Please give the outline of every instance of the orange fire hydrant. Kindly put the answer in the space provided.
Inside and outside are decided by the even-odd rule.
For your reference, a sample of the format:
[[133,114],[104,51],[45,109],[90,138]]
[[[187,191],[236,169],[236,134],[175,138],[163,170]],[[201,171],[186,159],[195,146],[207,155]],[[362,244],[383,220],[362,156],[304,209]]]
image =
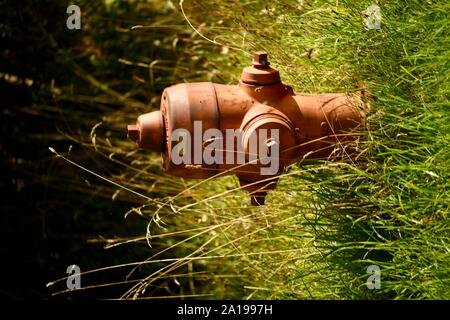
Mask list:
[[190,178],[207,178],[215,175],[236,174],[242,187],[251,193],[253,205],[262,205],[268,190],[274,189],[278,177],[288,165],[298,160],[329,157],[333,152],[356,142],[365,124],[364,104],[360,91],[352,93],[302,94],[293,92],[291,87],[281,82],[279,72],[269,66],[266,52],[255,52],[252,66],[244,68],[238,85],[225,85],[208,82],[179,84],[166,88],[162,95],[160,110],[138,116],[136,125],[128,125],[128,136],[142,147],[151,151],[161,152],[165,171],[172,175]]

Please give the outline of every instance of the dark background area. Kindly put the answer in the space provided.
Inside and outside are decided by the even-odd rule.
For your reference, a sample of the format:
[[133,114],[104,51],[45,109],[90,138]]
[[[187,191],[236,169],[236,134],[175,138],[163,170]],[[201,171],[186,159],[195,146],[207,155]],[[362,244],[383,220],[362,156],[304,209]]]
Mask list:
[[[68,1],[2,1],[0,5],[0,51],[1,175],[0,183],[1,201],[0,246],[1,264],[0,297],[16,299],[49,299],[54,292],[65,289],[65,281],[51,288],[46,288],[47,283],[65,276],[67,267],[72,264],[79,265],[82,271],[128,262],[139,261],[147,258],[149,249],[146,245],[122,246],[107,250],[95,239],[119,236],[134,236],[145,232],[146,220],[136,214],[124,219],[124,213],[128,211],[136,199],[132,196],[111,198],[114,190],[101,181],[57,158],[49,151],[49,147],[66,151],[70,148],[73,159],[100,173],[113,173],[118,170],[112,164],[65,137],[64,133],[85,140],[93,126],[107,113],[122,107],[122,102],[110,97],[87,81],[92,70],[111,87],[120,92],[131,92],[132,99],[145,105],[151,97],[150,93],[159,93],[162,88],[157,85],[149,88],[131,80],[130,69],[117,62],[119,58],[151,57],[158,54],[151,45],[152,34],[146,34],[143,40],[117,31],[117,27],[130,28],[134,19],[152,19],[156,14],[151,7],[140,8],[123,1],[112,10],[106,8],[102,1],[78,1],[83,11],[82,30],[67,30],[66,25]],[[117,297],[125,290],[120,285],[58,296],[56,298]],[[123,281],[125,272],[115,270],[82,277],[82,284]],[[126,131],[112,133],[126,140]],[[82,70],[90,71],[83,78]],[[61,90],[63,98],[55,97]],[[103,102],[95,103],[100,98]]]

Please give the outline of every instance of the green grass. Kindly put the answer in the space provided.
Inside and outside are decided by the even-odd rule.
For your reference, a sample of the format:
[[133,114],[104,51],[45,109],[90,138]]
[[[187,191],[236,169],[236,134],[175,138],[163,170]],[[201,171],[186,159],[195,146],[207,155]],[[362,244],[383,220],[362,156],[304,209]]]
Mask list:
[[[112,34],[123,32],[123,41],[136,51],[152,38],[160,42],[150,57],[127,51],[117,53],[115,45],[104,49],[106,61],[80,61],[94,70],[89,72],[75,67],[75,74],[97,92],[88,98],[71,93],[58,98],[61,104],[71,100],[84,104],[91,123],[103,122],[95,131],[83,130],[71,140],[95,152],[90,153],[99,162],[85,167],[150,198],[139,198],[113,185],[103,185],[103,195],[135,203],[129,214],[138,214],[146,219],[142,224],[142,233],[133,238],[106,239],[106,245],[134,246],[147,243],[152,246],[147,260],[142,261],[141,280],[131,283],[123,298],[153,298],[180,295],[230,299],[450,299],[449,147],[450,136],[449,75],[449,4],[443,1],[378,1],[382,13],[381,30],[366,30],[362,13],[373,1],[271,1],[268,5],[261,1],[235,2],[210,0],[203,2],[183,1],[184,14],[197,31],[188,28],[177,2],[162,11],[159,20],[148,21],[142,15],[122,26],[123,30],[106,29]],[[357,160],[311,162],[294,165],[284,174],[275,190],[269,193],[265,207],[251,207],[248,195],[240,189],[236,178],[231,176],[199,181],[173,178],[163,174],[157,156],[134,150],[135,146],[122,135],[126,122],[132,123],[138,114],[158,108],[158,93],[165,86],[184,81],[213,81],[223,83],[236,83],[253,50],[268,50],[272,65],[279,69],[283,80],[300,92],[342,92],[353,90],[355,82],[364,81],[375,98],[370,104],[367,133],[360,145]],[[366,285],[368,265],[381,267],[381,289],[369,290]],[[100,35],[87,24],[85,33],[92,35],[99,46],[106,46],[112,35]],[[88,107],[93,104],[104,106],[106,114],[102,119],[94,115]],[[131,74],[145,81],[116,82],[108,80],[111,75],[120,79]],[[133,261],[134,265],[120,268],[126,274],[139,262]],[[119,104],[121,108],[111,108],[108,103]],[[132,25],[145,25],[131,31]],[[112,171],[100,169],[109,164]],[[101,72],[114,65],[106,75]],[[144,9],[152,4],[140,3]]]

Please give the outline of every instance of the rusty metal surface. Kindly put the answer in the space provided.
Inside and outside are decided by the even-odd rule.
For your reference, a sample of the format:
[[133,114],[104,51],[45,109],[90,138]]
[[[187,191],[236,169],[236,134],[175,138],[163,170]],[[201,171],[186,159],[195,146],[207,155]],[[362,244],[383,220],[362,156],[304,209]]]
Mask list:
[[241,81],[248,84],[259,85],[269,85],[279,83],[281,82],[280,76],[278,71],[274,69],[269,66],[270,64],[267,59],[267,53],[265,52],[259,51],[254,53],[252,62],[252,66],[244,68],[244,69],[241,75]]
[[138,117],[136,125],[129,125],[127,129],[128,129],[128,135],[130,139],[138,143],[140,147],[144,148],[151,151],[158,152],[162,152],[165,147],[164,138],[165,132],[163,119],[161,111],[156,111],[145,114]]
[[[263,204],[267,191],[275,187],[277,178],[286,166],[298,160],[309,158],[324,158],[334,154],[337,147],[342,147],[344,143],[356,141],[365,125],[364,105],[361,92],[329,94],[309,94],[295,93],[290,86],[281,82],[279,72],[271,68],[265,52],[255,52],[251,66],[243,69],[239,85],[224,85],[207,82],[178,84],[165,89],[161,101],[161,111],[152,112],[139,117],[136,125],[128,125],[128,136],[142,147],[152,151],[162,152],[165,170],[170,174],[190,178],[205,178],[220,173],[237,175],[243,188],[252,193],[252,204]],[[233,150],[222,149],[224,159],[228,153],[237,158],[238,146],[245,153],[245,160],[249,158],[249,137],[260,133],[262,129],[279,129],[279,171],[269,176],[260,174],[261,163],[232,164],[228,163],[208,164],[198,161],[190,165],[173,163],[171,154],[174,143],[172,137],[174,130],[182,128],[194,134],[194,121],[202,121],[202,134],[208,129],[217,129],[224,134],[227,129],[240,129],[242,133],[240,137],[232,137],[233,141],[227,141],[226,134],[222,137],[224,147],[229,142],[234,146]],[[208,148],[208,141],[202,141],[201,152]],[[200,152],[191,145],[191,154]]]
[[[188,166],[181,164],[177,165],[173,163],[171,154],[173,147],[173,143],[171,136],[174,130],[181,128],[186,129],[193,134],[194,132],[194,121],[202,121],[202,132],[212,128],[219,128],[219,111],[217,105],[217,98],[213,84],[209,82],[193,83],[180,84],[166,88],[163,93],[162,97],[161,108],[166,124],[166,142],[167,146],[163,154],[163,162],[164,168],[168,173],[178,176],[196,178],[207,178],[217,173],[218,164],[208,165],[201,163],[194,163],[194,158],[192,165]],[[194,148],[194,144],[191,144],[191,154],[199,153]],[[204,151],[204,146],[202,146],[201,153]]]

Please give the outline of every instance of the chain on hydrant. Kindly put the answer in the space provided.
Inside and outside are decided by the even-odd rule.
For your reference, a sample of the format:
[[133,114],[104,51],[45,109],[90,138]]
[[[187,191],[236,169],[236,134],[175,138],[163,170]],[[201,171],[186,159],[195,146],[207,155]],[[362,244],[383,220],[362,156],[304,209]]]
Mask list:
[[190,178],[205,178],[220,174],[235,174],[239,179],[241,186],[252,194],[252,205],[263,205],[267,191],[274,188],[278,177],[288,165],[298,160],[329,157],[337,149],[355,142],[365,123],[364,103],[361,96],[361,92],[349,93],[306,94],[294,93],[291,87],[281,82],[279,72],[269,66],[266,52],[255,52],[251,66],[244,68],[238,85],[225,85],[208,82],[179,84],[166,88],[162,95],[160,110],[138,116],[136,125],[128,125],[128,136],[142,147],[151,151],[161,152],[165,171],[172,175]]

